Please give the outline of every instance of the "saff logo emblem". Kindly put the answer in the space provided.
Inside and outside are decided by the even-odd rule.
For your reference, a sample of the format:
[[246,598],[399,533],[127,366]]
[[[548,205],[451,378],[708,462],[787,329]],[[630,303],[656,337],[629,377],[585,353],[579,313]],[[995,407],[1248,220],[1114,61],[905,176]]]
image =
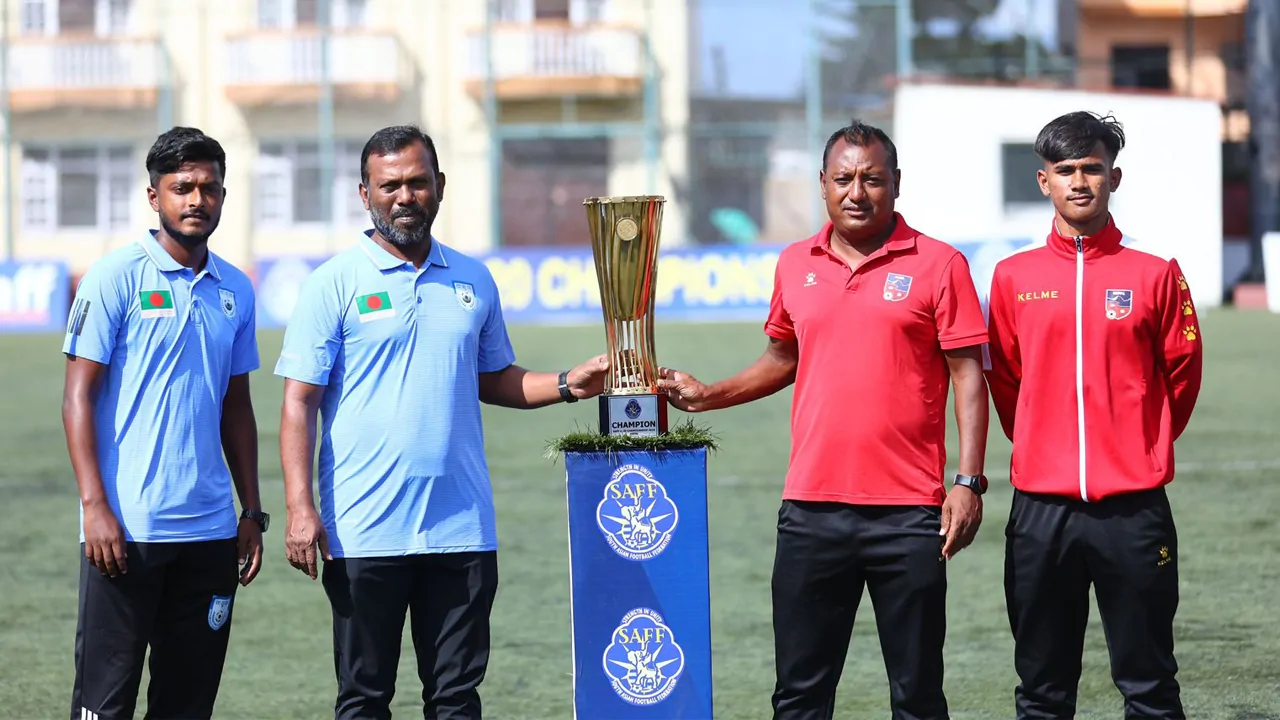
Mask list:
[[909,294],[913,278],[911,276],[892,273],[888,273],[884,286],[883,292],[883,296],[886,301],[896,302],[904,300]]
[[632,561],[646,561],[660,555],[669,544],[678,522],[678,508],[665,489],[649,469],[637,464],[627,464],[616,469],[604,490],[604,495],[596,510],[597,524],[611,548],[619,556]]
[[211,601],[207,619],[209,627],[214,631],[220,630],[225,624],[229,618],[232,600],[231,596],[220,596],[214,595]]
[[468,283],[458,282],[454,282],[455,295],[460,306],[469,311],[473,311],[476,307],[476,299],[473,286]]
[[637,400],[632,399],[625,406],[624,411],[627,417],[633,420],[639,417],[642,411],[641,407]]
[[684,668],[685,657],[672,632],[657,612],[647,608],[637,608],[627,613],[613,633],[603,658],[604,671],[612,682],[613,689],[622,700],[635,706],[653,706],[665,700],[673,691]]
[[1109,320],[1118,320],[1126,318],[1131,314],[1132,306],[1132,290],[1107,289],[1106,294],[1106,300],[1105,304],[1106,316]]

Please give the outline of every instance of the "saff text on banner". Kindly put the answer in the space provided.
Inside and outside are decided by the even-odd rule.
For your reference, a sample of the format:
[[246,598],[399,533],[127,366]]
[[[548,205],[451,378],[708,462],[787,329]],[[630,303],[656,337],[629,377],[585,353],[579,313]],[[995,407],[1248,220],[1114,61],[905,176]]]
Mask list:
[[713,710],[706,485],[706,449],[566,454],[570,546],[574,709],[577,718],[680,718],[710,720]]
[[0,332],[21,332],[61,330],[68,321],[70,293],[69,288],[70,279],[65,263],[49,261],[20,261],[16,262],[0,262]]

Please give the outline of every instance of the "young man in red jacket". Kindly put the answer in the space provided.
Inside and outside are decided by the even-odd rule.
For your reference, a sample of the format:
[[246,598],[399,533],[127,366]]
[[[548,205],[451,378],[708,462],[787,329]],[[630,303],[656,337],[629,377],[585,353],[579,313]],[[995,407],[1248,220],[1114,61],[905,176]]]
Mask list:
[[1185,278],[1176,261],[1159,257],[1122,234],[1108,211],[1108,198],[1120,185],[1121,172],[1114,162],[1126,139],[1120,125],[1112,119],[1080,111],[1057,118],[1041,129],[1035,147],[1045,166],[1038,174],[1039,185],[1056,210],[1047,242],[1002,260],[994,270],[989,303],[989,388],[1004,431],[1014,443],[1011,472],[1015,492],[1006,534],[1005,592],[1015,647],[1017,718],[1073,718],[1089,607],[1089,587],[1093,585],[1110,652],[1112,676],[1123,697],[1125,718],[1183,719],[1172,628],[1179,597],[1176,529],[1164,487],[1174,476],[1173,444],[1188,424],[1201,384],[1202,332]]

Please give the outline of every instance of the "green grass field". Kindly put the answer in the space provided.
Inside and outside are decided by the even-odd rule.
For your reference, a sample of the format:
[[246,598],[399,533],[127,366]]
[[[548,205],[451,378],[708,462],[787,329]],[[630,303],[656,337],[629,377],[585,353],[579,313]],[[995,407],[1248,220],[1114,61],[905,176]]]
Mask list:
[[[1203,316],[1208,356],[1201,404],[1178,451],[1180,474],[1170,491],[1180,529],[1182,598],[1176,636],[1189,717],[1236,720],[1280,718],[1280,641],[1274,609],[1280,590],[1280,417],[1280,385],[1272,374],[1280,360],[1280,317],[1222,311]],[[62,364],[57,336],[0,336],[0,365],[3,369],[0,498],[0,715],[7,718],[64,718],[69,709],[77,581],[77,495],[59,419]],[[564,465],[542,458],[547,439],[592,421],[595,405],[586,403],[527,412],[486,408],[488,449],[499,515],[501,585],[495,612],[493,660],[482,693],[489,718],[538,720],[572,718]],[[705,416],[724,443],[710,463],[711,584],[717,719],[768,718],[773,679],[769,589],[776,515],[788,451],[789,392],[752,405]],[[262,334],[263,371],[255,375],[264,500],[277,521],[267,537],[267,563],[257,582],[240,592],[217,716],[231,718],[320,718],[331,715],[334,690],[328,608],[321,587],[288,566],[283,553],[284,510],[277,447],[281,382],[271,375],[281,336]],[[955,719],[1011,718],[1014,677],[1001,582],[1004,525],[1010,496],[1007,480],[1008,444],[993,422],[987,467],[995,480],[977,542],[951,562],[946,687]],[[765,347],[760,328],[753,325],[662,326],[658,339],[661,362],[689,370],[707,381],[721,377],[753,359]],[[887,689],[870,602],[864,601],[839,693],[838,718],[887,717]],[[602,328],[512,329],[520,362],[535,369],[559,369],[603,349]],[[1080,691],[1080,718],[1120,718],[1120,699],[1109,678],[1106,647],[1094,610]],[[398,717],[420,716],[420,689],[407,637],[395,706]],[[846,371],[857,372],[859,358],[851,356]]]

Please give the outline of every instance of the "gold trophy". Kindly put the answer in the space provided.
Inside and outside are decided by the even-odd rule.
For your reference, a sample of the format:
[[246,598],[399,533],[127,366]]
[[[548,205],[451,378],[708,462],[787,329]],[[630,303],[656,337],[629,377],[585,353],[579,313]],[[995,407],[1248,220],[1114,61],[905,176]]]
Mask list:
[[601,433],[608,435],[655,436],[667,433],[667,404],[657,388],[658,378],[654,347],[654,302],[661,223],[665,198],[661,196],[590,197],[584,200],[607,334],[607,348],[610,368],[599,403]]

